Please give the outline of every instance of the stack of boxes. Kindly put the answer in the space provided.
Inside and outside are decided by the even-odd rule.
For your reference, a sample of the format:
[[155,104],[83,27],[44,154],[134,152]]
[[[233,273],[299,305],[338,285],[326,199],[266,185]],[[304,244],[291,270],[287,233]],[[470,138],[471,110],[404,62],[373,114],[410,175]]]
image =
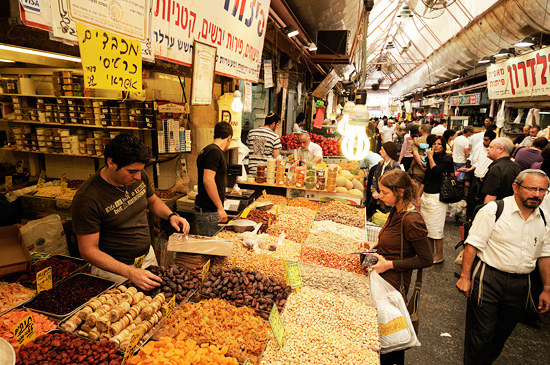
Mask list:
[[275,184],[275,178],[276,164],[276,160],[274,159],[268,159],[267,162],[267,173],[266,182],[269,184]]
[[158,145],[159,153],[166,153],[191,152],[191,137],[190,130],[187,130],[180,125],[184,123],[184,114],[186,111],[185,104],[179,103],[161,102],[157,102],[153,104],[156,111],[156,115],[158,134]]
[[284,160],[276,160],[276,170],[275,181],[276,185],[283,186],[284,186],[286,182],[285,177],[286,161]]
[[315,189],[315,179],[316,173],[315,166],[313,163],[308,161],[307,163],[306,161],[305,184],[305,188],[308,189]]
[[328,165],[327,179],[326,184],[326,190],[330,192],[335,192],[336,190],[336,180],[338,172],[338,165],[334,164],[329,164],[331,165]]
[[305,184],[304,181],[305,181],[306,173],[305,167],[301,166],[300,166],[296,168],[295,186],[298,188],[303,188]]
[[83,76],[74,76],[72,71],[54,71],[52,79],[54,91],[54,96],[84,96],[83,80]]

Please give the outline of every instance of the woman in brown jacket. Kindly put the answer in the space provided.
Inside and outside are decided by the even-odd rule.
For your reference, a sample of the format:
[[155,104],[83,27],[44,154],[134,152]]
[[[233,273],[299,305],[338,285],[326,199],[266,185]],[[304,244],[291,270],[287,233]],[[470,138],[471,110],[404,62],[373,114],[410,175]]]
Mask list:
[[[380,199],[387,205],[392,207],[387,221],[380,232],[378,242],[367,242],[361,245],[369,249],[377,248],[376,256],[379,262],[370,267],[399,291],[400,281],[402,272],[404,277],[404,289],[407,294],[410,285],[412,270],[428,267],[433,264],[433,254],[427,236],[428,232],[422,216],[414,208],[414,202],[417,192],[417,184],[404,172],[400,169],[394,169],[384,174],[379,181]],[[381,358],[381,364],[404,364],[404,350],[383,354]],[[401,228],[403,233],[403,260],[400,259],[401,247]]]

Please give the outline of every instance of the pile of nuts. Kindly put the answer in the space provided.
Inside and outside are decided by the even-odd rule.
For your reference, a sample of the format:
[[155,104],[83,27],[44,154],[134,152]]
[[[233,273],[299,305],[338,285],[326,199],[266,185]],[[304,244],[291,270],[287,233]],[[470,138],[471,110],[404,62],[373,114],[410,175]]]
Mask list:
[[228,355],[233,356],[232,352],[237,353],[243,352],[255,356],[260,356],[268,337],[269,325],[252,310],[245,307],[237,307],[223,300],[217,299],[205,300],[198,303],[184,303],[165,324],[156,336],[169,336],[180,340],[191,339],[200,343],[207,343],[228,347]]
[[260,229],[264,233],[268,228],[269,221],[271,221],[271,225],[275,223],[276,217],[275,215],[258,209],[252,209],[247,216],[246,219],[251,220],[257,223],[262,223],[262,225]]
[[315,211],[318,209],[319,205],[318,203],[311,201],[306,198],[300,197],[298,197],[293,199],[289,200],[287,206],[300,207],[302,207],[310,209]]
[[326,220],[331,221],[349,226],[355,227],[363,229],[365,228],[365,218],[360,218],[343,213],[335,212],[331,212],[325,211],[321,212],[319,209],[315,218],[316,221],[321,221]]
[[339,295],[345,295],[356,299],[363,303],[367,304],[371,304],[370,287],[370,281],[368,275],[363,275],[304,263],[300,263],[300,270],[302,279],[305,286],[333,293]]
[[[206,279],[200,292],[204,296],[208,298],[220,298],[239,306],[247,306],[257,311],[264,311],[269,312],[275,303],[281,311],[286,302],[286,300],[292,289],[275,277],[269,277],[257,271],[246,270],[236,267],[232,269],[228,268],[216,268],[212,270]],[[268,313],[259,312],[263,315]]]
[[[292,240],[283,239],[283,244],[281,245],[274,251],[269,250],[268,247],[271,244],[278,244],[279,237],[269,236],[264,235],[260,240],[264,243],[258,246],[260,254],[243,246],[243,240],[238,233],[227,231],[221,231],[216,236],[217,238],[230,239],[233,241],[233,255],[237,255],[238,266],[242,267],[246,267],[249,260],[256,256],[268,255],[281,260],[285,259],[289,261],[297,261],[300,254],[301,244]],[[274,275],[271,272],[269,275],[275,276],[279,275],[277,271]],[[230,260],[225,260],[230,265]]]
[[264,197],[263,195],[259,197],[255,200],[256,202],[265,203],[267,202],[276,204],[283,207],[287,204],[288,200],[285,197],[277,195],[267,194]]
[[366,240],[365,230],[360,228],[352,227],[330,221],[317,221],[313,223],[304,245],[316,247],[340,253],[344,253],[357,252],[358,244]]
[[365,345],[375,348],[380,348],[378,336],[378,323],[376,310],[352,298],[346,297],[307,287],[303,287],[300,293],[291,295],[285,308],[282,318],[286,331],[285,337],[287,342],[285,347],[280,349],[274,338],[270,338],[262,359],[262,364],[378,364],[378,353],[367,347],[360,346]]
[[279,237],[282,231],[285,231],[287,239],[300,243],[307,237],[309,228],[315,216],[315,211],[307,208],[290,206],[286,206],[278,218],[276,224],[273,225],[265,232],[272,236]]
[[37,262],[31,266],[31,270],[21,275],[16,281],[29,288],[36,288],[36,273],[48,267],[52,267],[52,282],[53,284],[66,277],[74,271],[86,265],[86,263],[77,263],[68,258],[56,257],[51,257]]
[[72,189],[68,189],[63,190],[60,186],[45,186],[40,188],[37,188],[35,196],[54,198],[60,199],[71,200],[73,199],[76,192],[76,190]]
[[67,333],[51,333],[40,336],[26,345],[20,348],[18,365],[59,364],[75,365],[88,364],[100,364],[117,365],[121,363],[123,358],[109,341],[94,342],[83,339],[73,334]]
[[360,208],[350,205],[335,201],[324,203],[319,207],[318,212],[334,212],[352,216],[355,217],[365,219],[365,208]]
[[175,294],[177,303],[181,303],[189,294],[200,288],[201,282],[201,276],[200,272],[192,272],[176,265],[172,265],[168,267],[150,266],[147,269],[162,279],[161,286],[150,291],[144,292],[145,294],[153,297],[161,292],[165,295],[167,303]]
[[301,256],[301,261],[307,263],[318,265],[331,268],[365,275],[367,272],[366,268],[360,265],[360,260],[359,255],[348,255],[340,254],[312,247],[304,246]]

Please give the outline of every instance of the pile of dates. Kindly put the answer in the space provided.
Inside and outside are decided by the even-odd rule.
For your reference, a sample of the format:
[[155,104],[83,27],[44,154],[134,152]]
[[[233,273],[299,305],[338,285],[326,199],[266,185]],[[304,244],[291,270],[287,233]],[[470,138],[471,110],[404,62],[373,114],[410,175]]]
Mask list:
[[291,290],[290,286],[287,286],[278,279],[274,277],[265,275],[257,271],[246,270],[237,267],[233,268],[216,268],[212,270],[206,279],[201,290],[202,296],[209,298],[220,298],[238,306],[246,306],[255,310],[264,318],[268,317],[274,302],[280,311],[281,311]]
[[36,289],[36,273],[48,267],[52,267],[52,280],[54,284],[68,276],[74,271],[83,267],[86,263],[82,263],[75,262],[69,258],[55,257],[51,257],[37,262],[31,266],[30,272],[22,274],[16,281],[28,288]]
[[161,286],[150,291],[144,292],[147,295],[153,297],[162,292],[165,297],[167,302],[174,296],[176,296],[176,302],[179,304],[191,293],[200,288],[201,284],[201,276],[200,272],[192,272],[176,265],[172,265],[167,267],[155,266],[150,266],[147,269],[162,279]]

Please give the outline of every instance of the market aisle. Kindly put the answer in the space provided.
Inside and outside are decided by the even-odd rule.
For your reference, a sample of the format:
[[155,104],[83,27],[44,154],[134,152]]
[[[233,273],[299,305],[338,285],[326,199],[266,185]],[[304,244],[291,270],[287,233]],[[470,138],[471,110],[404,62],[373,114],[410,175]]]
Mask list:
[[[444,265],[437,265],[425,270],[421,299],[421,309],[420,340],[423,346],[406,351],[406,361],[407,365],[456,364],[462,364],[464,329],[465,323],[466,299],[455,287],[456,279],[454,273],[459,271],[460,267],[453,263],[456,253],[453,246],[460,240],[458,229],[459,224],[452,219],[447,219],[445,230],[445,242],[444,251],[446,259]],[[508,341],[503,352],[495,364],[508,365],[516,364],[529,365],[547,364],[550,357],[550,314],[545,314],[543,318],[543,324],[539,330],[519,323]],[[453,337],[442,337],[441,333],[448,333]]]

